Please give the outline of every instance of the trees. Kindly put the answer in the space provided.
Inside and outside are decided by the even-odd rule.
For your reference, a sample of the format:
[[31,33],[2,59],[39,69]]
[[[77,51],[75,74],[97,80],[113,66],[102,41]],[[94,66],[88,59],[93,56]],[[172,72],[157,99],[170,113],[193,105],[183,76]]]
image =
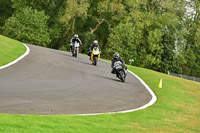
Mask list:
[[19,10],[21,10],[27,7],[31,7],[31,9],[35,9],[38,11],[43,11],[47,17],[48,15],[49,17],[47,21],[48,31],[51,41],[47,46],[53,48],[59,48],[64,42],[63,36],[64,28],[65,28],[60,22],[60,18],[64,13],[65,12],[66,0],[11,0],[13,4],[12,6],[15,10],[16,13]]
[[[144,5],[145,5],[142,1],[143,6],[134,7],[135,9],[131,11],[129,8],[129,13],[126,19],[122,20],[120,24],[114,28],[108,39],[109,40],[108,44],[107,53],[113,53],[116,51],[120,52],[122,56],[128,64],[130,59],[134,59],[134,64],[141,67],[145,67],[163,72],[167,72],[168,70],[173,71],[174,68],[171,66],[175,66],[174,64],[176,55],[175,50],[176,45],[175,43],[178,32],[178,24],[179,18],[175,15],[171,13],[157,14],[158,11],[154,12],[154,11],[148,12],[149,8],[145,8]],[[155,8],[150,8],[152,10]]]
[[3,34],[7,36],[21,41],[38,45],[45,46],[50,43],[49,33],[48,32],[48,28],[47,24],[48,16],[45,15],[43,11],[32,10],[31,8],[25,8],[15,13],[13,16],[6,20],[5,24],[3,28]]
[[182,67],[184,75],[185,74],[200,77],[200,40],[199,41],[200,35],[200,1],[196,0],[192,0],[188,1],[188,12],[185,17],[185,21],[186,33],[184,37],[186,42],[185,44],[184,51],[184,56],[186,60],[186,62]]
[[14,10],[13,11],[11,0],[1,0],[0,3],[0,8],[1,6],[0,11],[0,17],[1,15],[0,20],[0,26],[1,28],[4,24],[5,20],[12,16],[12,14]]
[[71,27],[71,31],[73,35],[75,33],[74,29],[75,31],[75,25],[77,17],[81,17],[81,16],[83,17],[87,15],[87,12],[88,4],[87,0],[67,0],[66,4],[67,4],[66,6],[65,13],[62,19],[62,21],[63,21],[68,24],[71,19],[72,22]]
[[[73,34],[78,34],[83,43],[81,50],[81,52],[87,53],[90,44],[95,40],[98,40],[102,51],[102,57],[107,58],[112,58],[114,52],[118,52],[128,64],[130,59],[134,60],[134,65],[147,68],[166,73],[168,71],[191,75],[200,76],[199,71],[200,64],[199,58],[199,31],[200,24],[199,17],[200,8],[199,0],[164,0],[151,0],[147,1],[131,0],[7,0],[9,1],[2,0],[0,3],[4,3],[8,7],[12,7],[11,11],[5,8],[1,8],[6,12],[5,17],[1,17],[0,22],[0,26],[4,25],[4,21],[6,23],[3,29],[3,33],[11,37],[30,42],[57,49],[62,48],[66,49]],[[7,19],[11,14],[13,14],[11,18]],[[188,9],[192,9],[189,13]],[[38,25],[35,29],[34,25]],[[42,35],[45,39],[41,39]]]

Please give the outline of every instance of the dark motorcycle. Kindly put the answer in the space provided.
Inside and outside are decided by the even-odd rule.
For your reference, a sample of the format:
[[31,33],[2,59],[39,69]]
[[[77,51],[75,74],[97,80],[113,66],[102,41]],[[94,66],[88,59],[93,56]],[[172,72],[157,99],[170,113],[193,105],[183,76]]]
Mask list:
[[114,63],[114,67],[113,68],[115,72],[117,77],[123,82],[125,82],[126,77],[127,73],[127,70],[124,69],[125,65],[124,65],[119,61],[118,61]]

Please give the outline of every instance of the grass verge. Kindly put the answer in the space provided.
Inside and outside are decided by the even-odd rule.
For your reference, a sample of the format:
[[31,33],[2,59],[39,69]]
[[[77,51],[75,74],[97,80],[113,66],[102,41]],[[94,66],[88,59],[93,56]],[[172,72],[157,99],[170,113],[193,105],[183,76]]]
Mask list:
[[25,54],[26,49],[24,45],[22,45],[22,43],[18,41],[8,38],[4,36],[0,35],[0,66],[2,66],[7,64],[13,61],[23,54],[24,52]]
[[[62,115],[49,116],[31,115],[22,115],[0,114],[0,132],[6,133],[15,132],[25,133],[46,132],[58,133],[63,132],[70,132],[81,133],[88,132],[103,133],[107,132],[110,133],[123,132],[127,133],[138,132],[144,133],[146,132],[151,133],[170,132],[168,133],[177,132],[185,133],[192,132],[200,132],[200,90],[200,83],[187,80],[171,76],[153,71],[146,69],[130,66],[128,66],[129,69],[143,79],[155,93],[158,99],[155,104],[143,110],[128,113],[120,114],[105,114],[93,116]],[[157,88],[159,81],[161,77],[163,80],[163,88],[161,89]]]

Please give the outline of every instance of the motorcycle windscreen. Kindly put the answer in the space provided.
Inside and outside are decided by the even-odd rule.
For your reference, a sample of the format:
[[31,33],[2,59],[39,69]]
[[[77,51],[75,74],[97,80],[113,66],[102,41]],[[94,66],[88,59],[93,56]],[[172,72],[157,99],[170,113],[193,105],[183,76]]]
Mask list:
[[95,55],[99,55],[100,52],[98,48],[93,48],[93,54]]
[[75,47],[79,47],[79,43],[75,43]]
[[114,63],[114,69],[119,70],[123,69],[122,68],[122,63],[119,61],[118,61]]

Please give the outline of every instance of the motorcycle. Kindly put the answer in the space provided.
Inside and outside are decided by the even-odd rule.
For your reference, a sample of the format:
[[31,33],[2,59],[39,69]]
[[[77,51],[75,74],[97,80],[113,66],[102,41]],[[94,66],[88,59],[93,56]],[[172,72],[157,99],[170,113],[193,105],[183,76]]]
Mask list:
[[79,45],[80,46],[78,42],[75,42],[72,47],[72,51],[71,49],[72,53],[72,56],[77,57],[79,49]]
[[125,82],[126,77],[127,73],[127,70],[124,69],[124,65],[119,61],[118,61],[114,63],[114,67],[113,67],[117,77],[123,82]]
[[100,49],[98,47],[94,47],[92,52],[91,53],[91,58],[93,65],[95,65],[96,67],[98,60],[99,62],[100,56]]

